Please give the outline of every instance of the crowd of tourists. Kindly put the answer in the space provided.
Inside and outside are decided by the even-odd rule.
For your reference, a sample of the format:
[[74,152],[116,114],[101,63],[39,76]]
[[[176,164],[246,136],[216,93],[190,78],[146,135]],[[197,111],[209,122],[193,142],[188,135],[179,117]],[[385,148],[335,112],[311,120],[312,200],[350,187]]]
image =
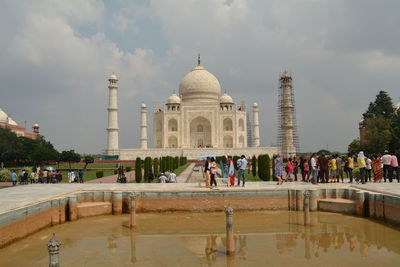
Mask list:
[[[349,178],[349,183],[358,182],[356,183],[379,182],[393,182],[393,180],[400,182],[398,161],[397,156],[386,151],[382,154],[378,154],[370,156],[364,154],[362,150],[356,155],[348,154],[347,156],[319,154],[315,153],[310,157],[309,156],[288,158],[285,165],[284,160],[279,154],[274,160],[274,175],[280,185],[286,181],[298,181],[309,182],[313,184],[335,182],[344,182],[345,177]],[[355,174],[353,171],[357,163],[358,170]]]
[[[229,186],[235,186],[236,168],[237,168],[237,182],[236,186],[240,186],[242,183],[242,187],[246,186],[245,185],[245,173],[249,162],[243,154],[236,162],[236,167],[235,169],[235,164],[231,156],[223,156],[220,164],[221,176],[222,178],[229,177]],[[218,165],[214,157],[207,157],[205,161],[204,169],[206,186],[208,188],[213,188],[217,187],[216,177],[217,178]]]
[[[23,168],[19,176],[16,170],[13,170],[11,174],[11,179],[13,186],[16,186],[18,182],[22,185],[44,183],[50,184],[51,183],[53,184],[62,182],[63,177],[61,171],[50,168],[33,167],[31,171],[24,169]],[[84,183],[84,171],[80,170],[76,172],[70,169],[67,174],[68,182],[71,183],[75,182],[78,183]]]

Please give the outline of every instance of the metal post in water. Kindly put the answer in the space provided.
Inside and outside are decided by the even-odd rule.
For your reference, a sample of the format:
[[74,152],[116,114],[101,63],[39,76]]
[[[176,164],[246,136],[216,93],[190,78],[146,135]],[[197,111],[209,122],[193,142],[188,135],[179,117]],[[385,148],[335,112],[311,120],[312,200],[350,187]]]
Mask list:
[[59,248],[61,245],[61,244],[56,238],[54,232],[53,235],[51,239],[49,241],[47,245],[48,246],[49,258],[49,267],[59,267]]
[[131,205],[130,214],[130,228],[136,228],[136,195],[135,193],[131,193],[130,196]]
[[303,206],[304,214],[304,225],[310,225],[310,198],[311,194],[309,190],[306,190],[304,193],[304,202]]
[[233,209],[229,204],[226,208],[225,206],[226,222],[226,251],[228,255],[233,255],[235,252],[235,245],[233,231]]

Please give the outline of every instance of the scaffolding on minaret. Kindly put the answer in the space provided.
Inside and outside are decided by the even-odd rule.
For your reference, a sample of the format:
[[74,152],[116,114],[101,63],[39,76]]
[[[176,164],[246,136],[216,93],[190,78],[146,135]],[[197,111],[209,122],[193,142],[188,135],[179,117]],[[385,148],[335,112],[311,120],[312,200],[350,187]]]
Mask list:
[[248,147],[253,147],[253,136],[252,127],[252,123],[250,119],[249,112],[246,107],[246,116],[247,132],[247,143]]
[[294,93],[292,83],[292,76],[286,71],[284,71],[280,78],[279,94],[278,107],[278,145],[280,153],[284,157],[291,157],[295,155],[300,151],[299,140],[297,130],[297,126],[295,104]]

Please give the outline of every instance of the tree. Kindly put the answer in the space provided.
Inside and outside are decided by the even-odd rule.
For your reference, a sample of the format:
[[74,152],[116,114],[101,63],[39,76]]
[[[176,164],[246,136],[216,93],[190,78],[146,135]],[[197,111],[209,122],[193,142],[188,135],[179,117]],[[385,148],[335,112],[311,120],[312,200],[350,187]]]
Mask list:
[[174,170],[178,168],[179,166],[179,158],[177,155],[173,160],[173,168]]
[[375,154],[380,153],[385,150],[388,150],[392,139],[391,122],[391,118],[386,118],[382,115],[378,115],[378,116],[366,119],[365,122],[365,126],[367,130],[366,133],[366,138],[367,142],[362,146],[362,149],[369,154],[371,153]]
[[376,96],[376,98],[374,102],[370,102],[369,106],[367,110],[363,115],[364,120],[372,118],[379,116],[389,119],[393,118],[395,111],[391,97],[384,91],[380,91]]
[[257,159],[255,155],[253,155],[251,162],[252,174],[254,178],[257,174]]
[[146,157],[144,161],[144,180],[147,182],[149,182],[148,178],[149,176],[150,171],[151,173],[152,167],[152,161],[151,157]]
[[68,150],[70,151],[62,151],[61,154],[61,160],[65,162],[68,162],[69,166],[69,169],[71,169],[71,163],[74,162],[80,162],[81,158],[80,155],[73,150]]
[[142,168],[141,164],[142,166],[141,158],[139,157],[137,157],[135,163],[135,179],[136,183],[141,183],[142,181]]
[[9,162],[18,162],[22,156],[23,154],[23,148],[16,134],[9,129],[7,128],[0,127],[0,162],[8,163]]
[[266,155],[259,155],[258,158],[258,175],[261,180],[266,181],[267,177],[267,164]]
[[154,176],[157,177],[158,177],[159,173],[159,160],[158,158],[154,158],[153,161],[153,168]]
[[268,181],[272,181],[271,174],[271,162],[270,158],[268,154],[265,155],[265,159],[266,165],[265,163],[266,173],[266,180]]
[[362,150],[360,140],[356,139],[354,139],[348,146],[348,152],[353,155],[357,153]]
[[94,162],[94,157],[90,155],[85,155],[83,161],[84,159],[85,165],[84,167],[85,171],[88,165],[89,164]]

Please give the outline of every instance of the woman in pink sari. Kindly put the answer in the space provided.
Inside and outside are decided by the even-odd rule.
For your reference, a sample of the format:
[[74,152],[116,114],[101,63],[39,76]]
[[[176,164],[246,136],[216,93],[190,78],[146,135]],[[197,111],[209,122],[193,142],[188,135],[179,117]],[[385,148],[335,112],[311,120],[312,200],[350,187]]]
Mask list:
[[235,170],[234,163],[231,156],[229,156],[228,159],[228,173],[230,180],[230,186],[234,186],[235,182]]

